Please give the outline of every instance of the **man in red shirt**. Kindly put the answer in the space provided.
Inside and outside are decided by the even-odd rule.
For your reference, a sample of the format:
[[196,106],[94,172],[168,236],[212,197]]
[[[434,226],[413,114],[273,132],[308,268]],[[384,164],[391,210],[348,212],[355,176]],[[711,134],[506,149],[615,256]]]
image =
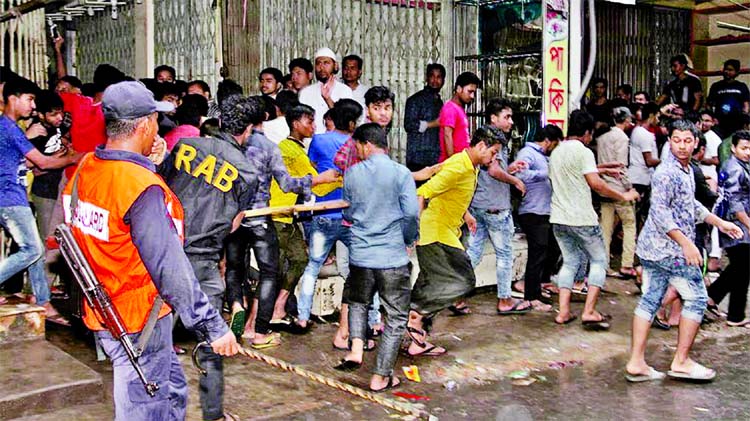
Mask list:
[[465,107],[472,103],[475,98],[476,91],[482,87],[482,82],[477,75],[471,72],[464,72],[457,77],[454,87],[454,94],[451,100],[445,103],[441,109],[439,117],[440,131],[439,135],[441,140],[439,162],[442,162],[454,154],[460,152],[469,147],[469,140],[470,140],[468,119],[465,111]]

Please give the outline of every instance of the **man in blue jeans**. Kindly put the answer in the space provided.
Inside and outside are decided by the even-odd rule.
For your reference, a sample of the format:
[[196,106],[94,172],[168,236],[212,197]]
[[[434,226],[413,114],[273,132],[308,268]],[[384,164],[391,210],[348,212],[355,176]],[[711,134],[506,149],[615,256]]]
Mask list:
[[739,227],[712,214],[695,198],[695,181],[690,162],[699,134],[697,127],[685,120],[677,120],[670,126],[669,150],[665,159],[655,172],[652,181],[651,205],[648,217],[639,237],[636,252],[644,266],[644,291],[633,316],[631,355],[626,367],[625,376],[629,382],[641,382],[663,379],[666,375],[647,365],[645,355],[648,335],[653,320],[669,285],[673,286],[683,299],[676,352],[667,375],[677,380],[710,381],[715,378],[717,372],[692,360],[688,355],[701,324],[708,300],[707,292],[701,270],[703,257],[695,244],[695,228],[697,223],[704,222],[714,226],[734,240],[743,238],[744,233]]
[[[469,210],[464,218],[471,233],[467,251],[474,269],[479,264],[483,255],[485,242],[489,238],[494,248],[496,257],[497,305],[497,314],[504,315],[527,313],[531,308],[531,303],[512,299],[511,294],[513,256],[512,242],[514,234],[510,188],[511,184],[524,194],[525,190],[524,183],[512,174],[523,168],[523,164],[508,165],[509,147],[505,133],[509,133],[513,125],[511,104],[507,101],[500,99],[491,99],[486,108],[486,117],[490,130],[497,133],[497,137],[501,138],[502,148],[489,165],[480,167],[477,186]],[[459,304],[455,310],[460,311],[466,307]]]
[[[65,322],[51,305],[49,286],[45,272],[44,251],[34,216],[31,210],[26,193],[26,176],[27,170],[25,159],[31,161],[36,167],[44,170],[64,167],[76,162],[80,158],[80,154],[64,150],[55,155],[47,156],[38,151],[29,141],[24,133],[17,124],[17,120],[28,118],[35,108],[35,96],[39,90],[38,86],[29,80],[16,76],[4,84],[3,97],[5,105],[0,121],[0,209],[0,223],[19,246],[19,251],[0,261],[0,285],[17,273],[28,268],[31,285],[37,304],[45,308],[47,318],[53,321]],[[6,302],[5,298],[0,297],[0,304]]]
[[[351,235],[349,227],[342,224],[342,214],[341,210],[317,212],[313,217],[308,238],[309,261],[300,280],[300,288],[301,292],[298,301],[298,319],[296,323],[303,329],[308,329],[313,296],[318,275],[329,253],[336,242],[340,241],[348,248],[350,244]],[[313,136],[308,153],[309,158],[319,173],[335,168],[334,159],[338,151],[350,137],[362,112],[362,108],[356,101],[349,99],[342,99],[335,104],[333,109],[333,117],[336,130]],[[321,201],[337,200],[342,199],[342,189],[339,188],[321,197],[316,196],[316,200]],[[348,275],[348,266],[345,273],[341,275]]]
[[358,155],[363,161],[347,171],[344,186],[344,199],[351,203],[351,207],[343,211],[345,219],[351,223],[351,250],[350,254],[351,272],[346,290],[351,342],[351,351],[336,369],[350,371],[358,369],[362,363],[366,338],[368,308],[377,291],[386,312],[386,323],[369,389],[378,392],[399,385],[398,380],[392,373],[407,322],[410,303],[411,284],[410,279],[411,267],[406,249],[417,241],[419,230],[419,206],[417,200],[415,183],[408,168],[391,161],[387,153],[388,145],[385,131],[376,123],[369,123],[359,127],[353,135]]
[[559,297],[560,310],[554,321],[559,324],[567,324],[578,318],[570,312],[571,291],[578,268],[588,256],[590,266],[588,279],[589,288],[581,320],[584,328],[591,330],[607,330],[610,326],[610,317],[599,313],[595,308],[599,293],[604,284],[608,259],[606,255],[602,234],[597,215],[593,207],[591,189],[603,196],[623,202],[632,202],[640,196],[633,188],[623,193],[613,190],[599,175],[600,171],[597,167],[593,152],[585,146],[591,142],[594,129],[594,117],[583,111],[577,110],[570,114],[567,132],[568,136],[551,154],[549,164],[549,172],[553,190],[550,221],[553,225],[553,231],[559,245],[563,259],[563,265],[558,275]]

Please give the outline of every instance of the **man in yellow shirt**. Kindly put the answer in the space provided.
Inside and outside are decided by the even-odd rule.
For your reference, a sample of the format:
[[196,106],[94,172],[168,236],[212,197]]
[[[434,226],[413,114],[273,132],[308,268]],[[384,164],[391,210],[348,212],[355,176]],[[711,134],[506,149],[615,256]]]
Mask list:
[[446,349],[427,343],[427,334],[424,328],[436,314],[470,292],[475,287],[475,276],[470,259],[460,241],[460,229],[474,193],[477,181],[478,166],[490,163],[501,147],[501,136],[497,131],[487,127],[476,129],[469,148],[448,158],[439,172],[416,191],[421,211],[420,222],[420,239],[416,249],[420,272],[412,291],[411,306],[407,330],[412,341],[408,349],[409,355],[436,356],[444,354]]
[[[315,130],[314,109],[304,104],[299,104],[290,108],[285,115],[290,131],[289,137],[278,144],[286,168],[291,177],[302,177],[309,174],[313,176],[313,193],[321,197],[342,186],[339,174],[332,169],[319,175],[313,166],[305,150],[303,139],[312,137]],[[280,268],[279,273],[283,275],[280,291],[275,303],[271,323],[272,328],[288,330],[294,332],[296,324],[286,314],[285,308],[290,292],[294,290],[306,267],[308,260],[306,245],[301,228],[292,216],[278,215],[273,218],[279,241],[280,253]],[[273,207],[282,206],[290,206],[298,203],[299,198],[296,193],[284,193],[274,179],[270,191],[271,197],[269,205]],[[288,261],[288,270],[283,270]]]

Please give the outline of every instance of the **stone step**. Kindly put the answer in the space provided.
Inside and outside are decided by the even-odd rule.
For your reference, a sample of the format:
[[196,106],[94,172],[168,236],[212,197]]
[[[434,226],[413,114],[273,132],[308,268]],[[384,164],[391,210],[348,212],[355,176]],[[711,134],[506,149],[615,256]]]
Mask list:
[[6,344],[0,347],[0,359],[2,366],[0,373],[0,382],[3,386],[3,392],[0,396],[0,419],[11,419],[46,413],[77,405],[99,403],[104,399],[103,383],[100,375],[85,365],[47,341],[38,340]]
[[0,306],[0,346],[31,340],[43,340],[45,336],[45,310],[41,307],[29,304],[19,303],[16,300],[9,298],[9,302]]

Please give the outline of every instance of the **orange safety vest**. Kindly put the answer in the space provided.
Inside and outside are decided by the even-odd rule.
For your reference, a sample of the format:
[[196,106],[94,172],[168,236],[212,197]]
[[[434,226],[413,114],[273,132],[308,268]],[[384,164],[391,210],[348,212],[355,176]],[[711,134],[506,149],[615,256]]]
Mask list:
[[[64,189],[63,199],[66,223],[71,224],[71,231],[98,280],[102,284],[122,318],[128,333],[140,332],[144,327],[158,292],[132,240],[130,226],[124,222],[125,215],[136,200],[149,186],[159,185],[165,193],[165,204],[180,237],[183,241],[184,212],[178,198],[158,175],[138,164],[125,161],[100,159],[90,153],[83,158],[74,176]],[[90,330],[105,330],[93,311],[85,301],[83,321]],[[75,212],[70,211],[74,177],[78,177],[78,200]],[[159,319],[170,313],[172,309],[165,303],[158,314]]]

